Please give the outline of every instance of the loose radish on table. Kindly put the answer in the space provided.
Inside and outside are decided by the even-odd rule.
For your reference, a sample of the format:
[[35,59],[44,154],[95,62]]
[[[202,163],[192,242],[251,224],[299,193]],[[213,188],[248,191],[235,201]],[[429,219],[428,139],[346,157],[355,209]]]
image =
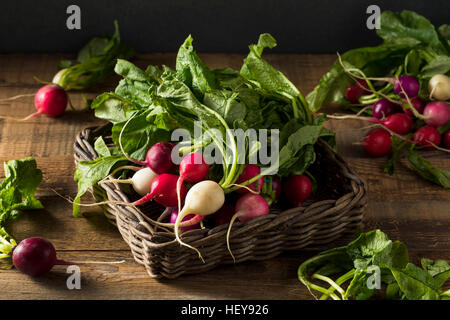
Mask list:
[[424,146],[423,150],[433,150],[435,147],[432,145],[438,146],[441,142],[441,136],[438,130],[435,128],[431,126],[424,126],[420,128],[414,133],[414,142],[418,143],[420,145]]
[[176,240],[181,244],[194,250],[198,253],[200,259],[204,262],[203,258],[199,250],[192,246],[183,242],[180,238],[179,228],[181,223],[186,215],[193,214],[197,215],[192,219],[196,219],[196,216],[204,217],[212,214],[218,211],[223,205],[225,201],[225,195],[223,189],[217,182],[210,180],[204,180],[197,183],[191,187],[186,196],[184,205],[180,213],[179,213],[174,227]]
[[37,276],[42,275],[48,272],[56,265],[65,265],[88,264],[109,264],[122,263],[125,261],[111,262],[105,262],[85,261],[71,262],[57,259],[55,247],[48,241],[39,237],[32,237],[22,241],[13,249],[12,256],[12,260],[15,267],[23,273],[32,276]]
[[209,172],[209,166],[206,162],[202,154],[195,152],[196,153],[191,153],[184,157],[180,163],[179,168],[179,176],[177,184],[178,206],[179,211],[181,210],[180,189],[184,181],[195,183],[204,180],[208,176]]
[[425,108],[423,112],[425,122],[429,125],[436,127],[442,126],[446,124],[450,121],[450,108],[448,104],[444,101],[439,101],[437,102],[430,102]]
[[108,183],[112,182],[123,183],[131,184],[133,188],[139,195],[144,196],[150,193],[152,183],[158,175],[152,169],[148,167],[144,167],[144,168],[137,170],[134,174],[131,179],[114,179],[104,180],[99,183]]
[[287,178],[284,184],[283,191],[284,189],[284,194],[286,198],[289,202],[297,207],[301,206],[304,201],[308,199],[312,191],[312,182],[307,176],[303,175],[292,175]]
[[[238,185],[244,182],[253,178],[261,173],[261,171],[259,167],[253,164],[248,164],[244,169],[237,179],[235,183],[237,185]],[[236,190],[237,193],[243,194],[251,192],[250,190],[255,191],[253,192],[258,193],[260,192],[264,182],[264,178],[260,176],[260,178],[245,187],[242,187]]]
[[236,212],[231,219],[230,222],[227,233],[227,249],[235,262],[235,258],[231,250],[229,239],[233,223],[237,219],[242,222],[246,222],[254,218],[264,215],[269,214],[270,209],[268,204],[266,200],[259,194],[248,193],[241,196],[238,200],[235,208]]
[[449,100],[450,98],[450,78],[447,76],[443,74],[436,74],[438,75],[435,75],[429,80],[428,85],[428,89],[430,94],[430,98],[433,99],[444,101],[445,100]]
[[[13,120],[20,121],[25,121],[31,118],[39,115],[44,114],[51,117],[57,117],[62,115],[65,111],[67,107],[68,101],[68,97],[66,91],[61,87],[57,85],[53,84],[47,84],[39,89],[35,95],[35,107],[37,111],[22,119],[17,119],[9,117],[0,117],[0,118]],[[28,96],[27,94],[22,96]]]
[[362,144],[366,152],[371,156],[376,157],[383,156],[391,152],[391,137],[390,133],[385,130],[381,128],[377,128],[370,131],[367,135]]

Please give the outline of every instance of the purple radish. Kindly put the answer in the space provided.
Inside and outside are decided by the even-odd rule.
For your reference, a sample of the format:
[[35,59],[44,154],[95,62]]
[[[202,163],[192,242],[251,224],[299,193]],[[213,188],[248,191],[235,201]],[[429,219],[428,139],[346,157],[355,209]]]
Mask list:
[[394,103],[385,98],[382,98],[375,103],[372,108],[373,113],[373,117],[377,118],[378,119],[383,119],[392,114],[396,111],[397,107]]
[[400,97],[405,98],[405,92],[408,97],[414,97],[418,95],[420,85],[416,78],[412,76],[406,75],[402,75],[404,76],[399,76],[396,80],[395,78],[394,86],[394,90]]
[[146,159],[145,164],[152,169],[155,173],[159,174],[166,173],[170,172],[174,166],[172,159],[171,154],[174,144],[167,142],[160,142],[153,145],[148,151],[146,155]]
[[[410,99],[411,104],[414,108],[419,114],[422,114],[424,109],[425,105],[424,101],[418,97],[414,97]],[[405,113],[409,116],[413,117],[414,115],[412,111],[407,107],[408,102],[405,98],[403,108]]]

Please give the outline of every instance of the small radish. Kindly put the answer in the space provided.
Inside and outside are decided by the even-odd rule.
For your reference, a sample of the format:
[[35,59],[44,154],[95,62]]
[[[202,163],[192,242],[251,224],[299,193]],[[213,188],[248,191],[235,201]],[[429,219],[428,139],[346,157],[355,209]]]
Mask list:
[[449,100],[450,98],[450,79],[448,76],[441,74],[437,74],[432,77],[429,81],[428,85],[428,89],[430,93],[430,98],[443,101],[445,100]]
[[448,104],[444,101],[440,101],[436,102],[430,102],[425,108],[423,114],[425,118],[425,122],[429,125],[436,127],[442,126],[446,124],[450,121],[450,108]]
[[305,200],[309,197],[312,191],[312,182],[307,176],[303,175],[291,175],[284,184],[284,194],[286,198],[289,202],[299,208]]
[[423,150],[433,150],[434,148],[433,144],[437,146],[441,143],[441,136],[437,129],[431,126],[424,126],[420,128],[414,133],[414,137],[413,140],[420,145],[424,146]]
[[228,250],[234,261],[235,259],[230,247],[229,238],[233,223],[237,219],[242,222],[246,222],[260,216],[269,214],[270,209],[268,204],[266,200],[261,195],[257,194],[248,193],[241,196],[238,200],[236,204],[236,212],[231,219],[227,233],[227,246]]
[[350,102],[355,104],[358,103],[358,99],[363,95],[369,92],[366,90],[369,89],[367,82],[364,80],[358,79],[356,83],[352,83],[346,90],[345,94],[345,98]]
[[55,247],[49,241],[39,237],[31,237],[33,238],[28,238],[22,241],[13,249],[12,258],[13,263],[16,268],[23,273],[32,276],[39,276],[48,272],[56,265],[67,265],[90,264],[111,264],[122,263],[125,261],[109,262],[81,261],[71,262],[57,259]]
[[[180,163],[179,168],[179,178],[177,184],[177,193],[179,197],[179,193],[180,194],[179,190],[184,181],[195,183],[204,180],[208,176],[209,172],[209,166],[206,162],[202,154],[197,152],[195,153],[191,153],[184,157]],[[181,201],[178,201],[178,207],[181,211]]]
[[140,195],[143,196],[147,195],[151,191],[151,187],[152,183],[158,175],[153,170],[148,167],[145,167],[135,172],[135,173],[131,179],[116,179],[104,180],[103,183],[117,182],[118,183],[127,183],[132,185],[134,190]]
[[[424,109],[425,105],[424,101],[418,97],[414,97],[410,99],[410,101],[415,110],[420,114],[422,114]],[[408,116],[412,117],[414,116],[413,112],[407,107],[408,102],[405,98],[403,106],[404,111]]]
[[278,200],[280,196],[282,189],[281,185],[281,181],[279,177],[277,176],[273,176],[272,181],[272,190],[276,191],[275,192],[275,200]]
[[175,235],[176,239],[179,243],[196,251],[203,262],[204,262],[203,258],[199,250],[192,246],[181,241],[179,231],[180,224],[185,216],[191,214],[195,214],[194,220],[198,216],[204,217],[212,214],[218,211],[223,205],[225,201],[225,195],[223,189],[217,182],[210,180],[204,180],[197,183],[191,187],[186,196],[184,206],[178,216],[174,226]]
[[45,114],[51,117],[57,117],[63,114],[67,106],[68,100],[67,94],[65,90],[61,87],[57,85],[52,84],[48,84],[39,89],[35,96],[35,105],[37,112],[30,115],[26,118],[30,118],[41,114]]
[[60,83],[61,78],[68,69],[66,68],[62,68],[64,69],[59,70],[54,76],[52,80],[52,83],[60,86],[63,87]]
[[444,146],[449,149],[450,149],[450,130],[449,130],[447,131],[443,134],[443,136]]
[[[235,183],[237,185],[239,185],[248,180],[260,174],[261,172],[260,168],[257,166],[253,164],[248,164],[244,169],[237,179]],[[252,183],[246,186],[246,188],[243,187],[240,188],[235,191],[241,194],[249,193],[250,192],[247,188],[251,188],[250,189],[257,193],[261,191],[264,181],[264,179],[265,178],[261,177]]]
[[[169,207],[176,207],[178,203],[177,193],[176,189],[178,178],[178,176],[172,174],[164,173],[155,178],[152,183],[150,192],[144,196],[140,199],[135,201],[131,204],[135,206],[143,204],[152,200],[164,206]],[[181,184],[180,190],[181,200],[185,199],[186,193],[186,188],[184,184]]]
[[391,137],[390,133],[385,130],[381,128],[377,128],[370,131],[367,135],[362,144],[366,152],[371,156],[376,157],[383,156],[391,152]]
[[405,98],[405,92],[408,97],[413,97],[417,96],[420,87],[419,83],[415,77],[407,75],[403,75],[395,79],[394,86],[394,90],[400,97]]
[[378,119],[383,119],[392,114],[396,111],[397,107],[394,103],[385,98],[383,98],[374,103],[372,107],[373,113],[373,117],[377,118]]
[[[170,223],[175,224],[178,216],[178,210],[175,208],[174,208],[171,215],[170,219]],[[191,230],[196,229],[199,227],[199,223],[198,223],[187,226],[181,227],[180,228],[183,232]],[[186,215],[182,220],[182,222],[192,221],[192,217],[193,218],[196,216],[193,214],[188,214],[190,215]]]
[[172,161],[171,154],[174,144],[167,142],[160,142],[153,145],[147,152],[145,164],[153,170],[157,174],[167,173],[171,171],[174,165]]
[[214,216],[215,216],[215,221],[216,225],[228,224],[233,216],[235,212],[235,208],[233,205],[229,204],[225,204]]

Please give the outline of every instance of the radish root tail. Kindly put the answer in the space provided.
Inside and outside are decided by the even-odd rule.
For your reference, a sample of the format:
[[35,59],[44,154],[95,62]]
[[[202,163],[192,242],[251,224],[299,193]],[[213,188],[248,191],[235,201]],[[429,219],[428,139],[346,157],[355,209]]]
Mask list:
[[230,245],[230,240],[229,242],[230,237],[230,233],[231,233],[232,226],[234,222],[238,216],[238,213],[235,213],[231,219],[229,225],[226,236],[227,248],[235,264],[236,262],[236,261],[235,257],[232,252]]
[[197,252],[198,255],[204,264],[205,262],[205,261],[200,251],[196,248],[188,244],[183,242],[180,237],[179,231],[180,227],[180,223],[182,220],[187,214],[182,211],[178,213],[178,216],[174,227],[175,235],[176,239],[179,244],[187,247]]

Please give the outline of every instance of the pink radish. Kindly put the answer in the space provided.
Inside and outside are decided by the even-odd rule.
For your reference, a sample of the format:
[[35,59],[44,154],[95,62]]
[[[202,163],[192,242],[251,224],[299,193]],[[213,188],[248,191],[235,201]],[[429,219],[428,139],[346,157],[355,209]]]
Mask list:
[[308,199],[312,191],[312,185],[311,181],[307,176],[303,175],[292,175],[285,181],[283,191],[284,189],[284,194],[286,198],[289,202],[297,207],[300,207],[304,201]]
[[363,146],[366,152],[370,155],[374,157],[383,156],[391,152],[391,137],[390,133],[380,127],[369,132],[363,142]]
[[81,261],[71,262],[57,259],[55,247],[48,241],[39,237],[32,237],[22,241],[13,249],[12,256],[12,260],[15,267],[23,273],[32,276],[39,276],[48,272],[56,265],[66,265],[89,264],[110,264],[121,263],[125,261],[109,262]]
[[[181,226],[180,228],[183,232],[191,230],[196,229],[199,227],[199,223],[198,223],[187,226]],[[171,215],[170,219],[170,223],[175,224],[178,216],[178,210],[175,208],[174,208]],[[182,220],[182,224],[184,222],[190,221],[190,223],[194,223],[193,218],[196,216],[193,214],[188,214],[190,215],[186,215]],[[197,216],[197,218],[201,221],[204,217],[201,216]]]
[[212,214],[218,211],[223,206],[225,199],[225,195],[223,189],[218,183],[211,180],[203,180],[192,186],[186,195],[184,207],[180,212],[175,223],[174,228],[176,240],[181,244],[196,251],[203,262],[204,262],[203,258],[199,250],[192,246],[183,242],[180,238],[179,227],[184,217],[190,214],[195,214],[194,220],[198,216],[204,217]]
[[[179,190],[184,181],[195,183],[204,180],[208,175],[209,171],[209,167],[201,153],[190,153],[185,157],[181,160],[179,167],[179,178],[177,184],[177,193],[179,196]],[[181,210],[181,200],[178,203],[178,209]]]
[[[257,166],[253,164],[248,164],[244,169],[237,179],[235,183],[237,185],[239,185],[248,180],[260,174],[261,172],[260,168]],[[261,191],[264,181],[264,179],[265,178],[261,177],[252,183],[246,186],[246,188],[242,187],[235,191],[241,194],[249,193],[250,192],[247,188],[248,188],[249,188],[255,192],[259,193]]]
[[450,149],[450,130],[449,130],[445,132],[443,136],[444,146],[449,149]]
[[383,119],[392,114],[396,111],[397,107],[397,105],[385,98],[383,98],[374,103],[372,107],[373,113],[373,117],[377,118],[378,119]]
[[423,150],[433,150],[435,147],[432,145],[438,146],[441,142],[441,136],[437,129],[431,126],[424,126],[420,128],[414,133],[414,142],[418,143],[420,145],[424,146]]
[[425,122],[429,125],[436,127],[442,126],[446,124],[450,121],[450,108],[448,104],[444,101],[437,102],[430,102],[425,108],[423,114],[425,118]]
[[231,219],[227,233],[227,249],[235,262],[235,258],[231,250],[229,241],[231,229],[234,222],[237,219],[242,222],[246,222],[260,216],[269,214],[270,209],[268,204],[266,200],[259,194],[248,193],[241,196],[238,200],[236,204],[236,212]]
[[172,143],[166,142],[160,142],[153,145],[148,151],[146,157],[145,165],[151,168],[154,172],[158,174],[167,173],[171,171],[174,165],[172,161],[171,154],[172,150],[174,146]]

